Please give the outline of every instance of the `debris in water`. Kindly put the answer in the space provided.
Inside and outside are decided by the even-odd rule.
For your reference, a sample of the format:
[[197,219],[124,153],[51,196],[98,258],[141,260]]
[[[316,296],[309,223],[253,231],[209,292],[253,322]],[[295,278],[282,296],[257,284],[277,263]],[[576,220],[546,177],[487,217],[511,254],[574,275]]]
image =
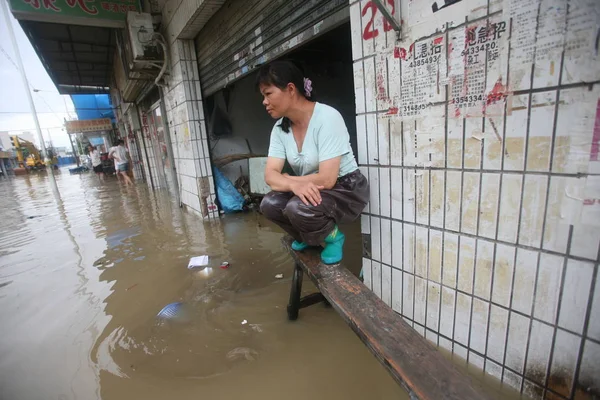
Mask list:
[[249,322],[246,320],[244,320],[240,323],[243,325],[247,324]]
[[175,302],[167,305],[157,314],[157,317],[164,319],[172,319],[178,316],[178,314],[182,307],[183,303],[179,302]]
[[231,361],[239,359],[245,359],[249,361],[255,361],[258,356],[258,352],[252,349],[244,347],[239,347],[234,349],[227,353],[226,358]]
[[225,269],[229,268],[229,262],[225,262],[227,261],[223,262],[222,262],[220,266],[221,269]]
[[283,279],[284,275],[282,274],[276,274],[275,277],[277,279]]
[[191,258],[188,265],[188,269],[191,269],[197,267],[203,267],[208,265],[209,263],[209,256],[207,255],[201,255],[203,256],[199,256],[193,257]]
[[138,283],[136,283],[132,285],[125,290],[128,291],[131,289],[132,289],[138,285]]
[[260,326],[259,324],[250,324],[250,327],[255,331],[261,333],[263,332],[263,330]]

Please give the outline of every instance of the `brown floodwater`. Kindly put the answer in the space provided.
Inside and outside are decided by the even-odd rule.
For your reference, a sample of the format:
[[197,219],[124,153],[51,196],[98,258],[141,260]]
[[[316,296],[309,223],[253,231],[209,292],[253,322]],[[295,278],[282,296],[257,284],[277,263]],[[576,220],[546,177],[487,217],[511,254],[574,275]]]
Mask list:
[[[296,399],[405,399],[409,398],[332,309],[317,305],[301,310],[299,321],[288,322],[286,312],[293,263],[281,246],[279,229],[256,213],[230,215],[209,223],[176,207],[165,192],[152,192],[142,184],[128,188],[110,179],[102,185],[92,174],[70,175],[65,171],[56,175],[60,198],[55,197],[45,174],[0,179],[0,399],[61,399]],[[350,232],[345,264],[356,274],[361,267],[359,224],[347,228]],[[181,314],[174,320],[158,319],[157,314],[165,305],[181,301]],[[190,256],[209,255],[210,268],[188,270],[187,266]],[[223,260],[231,263],[228,269],[218,268]],[[307,282],[305,292],[312,291]]]

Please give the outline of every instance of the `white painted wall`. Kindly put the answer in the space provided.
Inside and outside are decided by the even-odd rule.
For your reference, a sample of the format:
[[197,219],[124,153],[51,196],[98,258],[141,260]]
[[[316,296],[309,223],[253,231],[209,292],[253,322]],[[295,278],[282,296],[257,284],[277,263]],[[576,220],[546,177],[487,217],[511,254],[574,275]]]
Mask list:
[[401,40],[397,42],[395,32],[387,27],[371,1],[349,1],[350,7],[355,83],[359,164],[371,183],[371,201],[362,218],[362,233],[370,236],[371,247],[364,257],[365,283],[422,335],[533,398],[591,398],[587,390],[600,391],[600,285],[598,281],[598,257],[600,238],[600,164],[597,151],[600,138],[600,64],[595,41],[600,28],[598,2],[593,0],[464,0],[433,13],[430,0],[395,0],[395,13],[404,21]]

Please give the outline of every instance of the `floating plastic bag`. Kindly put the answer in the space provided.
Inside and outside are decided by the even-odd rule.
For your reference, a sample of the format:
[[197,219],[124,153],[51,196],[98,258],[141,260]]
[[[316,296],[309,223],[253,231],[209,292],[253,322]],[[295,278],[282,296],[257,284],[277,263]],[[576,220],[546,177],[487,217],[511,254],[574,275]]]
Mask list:
[[188,269],[190,269],[198,267],[204,267],[209,265],[209,256],[207,255],[201,255],[203,256],[199,256],[193,257],[191,258],[188,265]]

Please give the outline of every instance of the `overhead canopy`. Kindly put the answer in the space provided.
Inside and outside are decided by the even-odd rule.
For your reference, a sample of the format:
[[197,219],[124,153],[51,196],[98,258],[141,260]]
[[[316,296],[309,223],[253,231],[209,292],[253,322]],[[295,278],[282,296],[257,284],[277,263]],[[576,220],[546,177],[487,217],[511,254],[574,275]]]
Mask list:
[[111,103],[110,96],[107,94],[82,94],[80,95],[71,95],[72,100],[79,120],[99,119],[106,118],[114,119],[114,114]]
[[114,29],[102,27],[58,24],[45,22],[20,20],[20,23],[52,80],[61,94],[77,94],[108,93],[112,71],[112,66],[116,43]]

